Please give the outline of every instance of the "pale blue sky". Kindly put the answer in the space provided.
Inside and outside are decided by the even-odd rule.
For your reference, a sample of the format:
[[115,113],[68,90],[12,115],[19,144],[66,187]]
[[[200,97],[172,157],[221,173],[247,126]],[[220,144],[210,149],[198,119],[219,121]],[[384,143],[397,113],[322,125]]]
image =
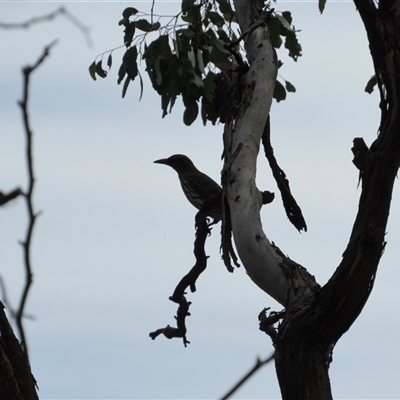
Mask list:
[[[22,31],[0,31],[1,74],[0,89],[0,191],[25,185],[24,138],[17,101],[22,97],[21,67],[36,61],[44,46],[59,38],[48,59],[32,77],[31,122],[33,127],[36,177],[35,208],[43,211],[34,230],[32,261],[35,275],[27,310],[36,320],[25,322],[31,354],[31,364],[43,399],[220,398],[253,364],[257,356],[266,357],[273,351],[270,339],[258,330],[257,315],[265,306],[280,311],[278,304],[258,289],[241,268],[230,275],[220,261],[218,226],[206,243],[210,266],[197,283],[198,292],[187,297],[193,302],[187,323],[190,345],[185,349],[180,340],[149,339],[148,332],[173,323],[176,307],[168,299],[180,278],[193,266],[194,210],[184,198],[174,171],[151,162],[178,152],[189,155],[200,169],[219,181],[222,126],[183,125],[181,105],[162,120],[160,102],[145,77],[145,94],[139,104],[139,83],[132,83],[124,100],[116,83],[122,50],[114,52],[114,65],[107,79],[93,82],[86,70],[97,54],[122,44],[122,29],[117,24],[126,6],[149,7],[149,2],[63,2],[73,14],[90,27],[94,46],[89,49],[81,33],[63,18]],[[378,96],[364,93],[365,84],[373,73],[365,32],[352,2],[329,2],[321,17],[316,2],[277,2],[276,10],[291,10],[304,53],[297,63],[287,59],[284,48],[279,53],[285,63],[279,73],[296,86],[297,92],[272,108],[272,138],[277,158],[290,179],[291,189],[302,208],[310,231],[300,235],[286,219],[279,197],[262,211],[264,231],[283,251],[314,274],[321,285],[327,281],[342,258],[358,205],[357,171],[352,164],[352,138],[362,136],[369,145],[375,139],[379,121]],[[399,365],[399,294],[400,220],[399,193],[395,188],[386,245],[373,293],[361,316],[336,346],[330,373],[335,398],[400,398]],[[17,302],[23,278],[19,240],[25,236],[25,209],[21,198],[0,209],[0,274],[5,279],[13,305]],[[237,393],[236,398],[280,398],[273,363],[263,368]],[[52,11],[62,4],[57,2],[1,2],[0,21],[22,21]],[[266,161],[260,155],[257,181],[260,189],[277,191]],[[176,13],[180,2],[157,2],[157,13]]]

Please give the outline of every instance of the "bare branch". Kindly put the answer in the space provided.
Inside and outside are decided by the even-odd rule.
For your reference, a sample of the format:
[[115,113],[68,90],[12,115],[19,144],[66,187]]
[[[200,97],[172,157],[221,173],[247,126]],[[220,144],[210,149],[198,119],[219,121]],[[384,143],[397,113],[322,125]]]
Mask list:
[[203,207],[196,215],[196,237],[194,245],[194,251],[196,262],[188,274],[183,277],[176,287],[174,292],[170,299],[178,304],[188,286],[192,292],[196,292],[196,282],[201,273],[207,268],[207,257],[205,253],[205,242],[211,231],[207,222],[207,212]]
[[256,371],[266,364],[273,360],[274,358],[275,353],[272,353],[270,356],[263,360],[261,360],[257,357],[255,364],[246,375],[235,384],[232,389],[227,392],[221,399],[222,400],[226,400],[238,390],[251,376],[255,374]]
[[197,279],[207,266],[207,257],[205,251],[205,242],[207,238],[211,233],[210,226],[207,222],[207,215],[210,209],[214,207],[217,200],[220,201],[220,195],[212,197],[203,203],[202,207],[196,215],[196,237],[194,245],[194,254],[196,259],[196,263],[188,273],[180,281],[176,287],[173,294],[169,299],[179,305],[176,318],[177,322],[177,329],[168,325],[164,328],[162,328],[148,334],[153,340],[161,334],[170,339],[175,337],[182,338],[185,346],[190,343],[186,338],[186,331],[185,320],[190,314],[188,310],[191,303],[186,300],[185,294],[185,290],[190,287],[191,292],[195,292]]
[[185,296],[182,296],[179,302],[179,306],[177,311],[177,315],[175,318],[177,321],[177,328],[172,327],[168,325],[164,328],[158,329],[155,331],[150,333],[149,335],[153,340],[162,333],[167,339],[178,338],[183,338],[183,342],[185,347],[191,343],[187,340],[186,336],[187,328],[186,330],[185,320],[187,316],[190,316],[189,309],[191,302],[187,301]]
[[2,206],[11,200],[12,200],[22,194],[22,192],[20,188],[18,188],[14,190],[7,194],[5,194],[2,192],[0,192],[0,206]]
[[27,29],[34,25],[45,22],[52,21],[57,17],[61,15],[68,19],[73,25],[81,31],[85,38],[88,47],[92,47],[92,40],[90,36],[90,31],[89,27],[85,26],[81,21],[72,14],[64,7],[61,7],[48,14],[32,18],[24,22],[15,23],[1,22],[0,20],[0,28],[5,29]]
[[23,116],[23,121],[26,137],[26,155],[28,174],[28,189],[24,196],[28,213],[28,225],[25,240],[21,243],[23,247],[26,279],[19,306],[15,314],[18,329],[21,341],[21,345],[27,356],[28,353],[27,345],[22,321],[27,298],[33,277],[31,265],[30,248],[34,225],[38,213],[35,213],[33,205],[33,193],[35,181],[34,175],[32,141],[33,135],[29,119],[29,113],[28,109],[30,77],[31,73],[38,68],[49,54],[51,48],[56,43],[55,41],[45,47],[42,54],[33,66],[27,66],[23,68],[24,83],[23,84],[23,98],[19,103]]

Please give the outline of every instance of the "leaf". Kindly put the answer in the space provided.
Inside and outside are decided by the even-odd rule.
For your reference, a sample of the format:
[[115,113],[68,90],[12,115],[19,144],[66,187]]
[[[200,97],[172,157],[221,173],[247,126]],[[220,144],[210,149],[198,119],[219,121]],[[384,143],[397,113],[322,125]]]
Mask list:
[[196,101],[192,102],[190,102],[190,103],[185,110],[183,116],[183,122],[184,120],[185,125],[189,126],[196,120],[198,113],[198,105]]
[[130,76],[127,76],[124,83],[122,93],[122,98],[124,98],[128,87],[131,80],[129,77]]
[[320,13],[322,14],[324,10],[326,4],[326,0],[319,0],[318,5]]
[[295,93],[296,91],[296,89],[293,84],[288,81],[285,80],[285,85],[286,89],[288,92],[292,92]]
[[134,15],[139,11],[136,8],[132,7],[128,7],[123,11],[122,15],[124,18],[128,18],[132,15]]
[[279,102],[286,99],[286,90],[282,84],[278,81],[276,81],[275,89],[274,90],[273,97]]
[[96,77],[96,63],[94,60],[93,62],[89,67],[89,71],[90,75],[95,82],[97,78]]
[[138,11],[137,9],[132,7],[129,7],[125,9],[122,14],[123,18],[123,19],[120,20],[118,24],[119,26],[123,25],[126,26],[130,24],[129,18],[131,15],[135,15]]
[[282,15],[288,22],[290,26],[292,23],[292,19],[291,12],[289,11],[284,11],[283,13],[282,11]]
[[201,73],[203,74],[205,73],[204,66],[204,62],[202,52],[200,49],[197,49],[197,54],[198,66]]
[[155,31],[159,29],[161,26],[160,22],[156,22],[152,24],[151,27],[151,31]]
[[144,19],[140,19],[133,22],[136,28],[141,30],[145,32],[149,32],[158,30],[160,28],[161,24],[158,22],[151,24],[148,20]]
[[195,84],[197,87],[202,88],[203,88],[204,84],[203,81],[200,76],[196,73],[195,72],[190,82]]
[[289,32],[286,37],[285,40],[285,46],[289,51],[289,56],[293,58],[296,62],[299,56],[301,56],[301,52],[302,48],[297,39],[295,32]]
[[112,53],[110,53],[107,59],[107,65],[109,68],[110,69],[111,69],[112,63]]
[[281,24],[285,29],[289,31],[293,31],[293,29],[290,25],[290,24],[287,19],[284,16],[277,14],[276,13],[276,17]]
[[227,0],[217,0],[217,1],[219,4],[219,8],[224,17],[224,19],[228,22],[233,22],[234,14],[229,1]]
[[160,65],[161,60],[161,56],[158,56],[155,61],[154,64],[154,68],[156,75],[156,82],[158,86],[160,86],[162,82],[162,77]]
[[376,75],[373,75],[369,80],[365,88],[365,92],[369,93],[370,95],[373,92],[374,88],[377,84],[377,80]]
[[107,74],[108,73],[104,70],[103,69],[101,63],[102,65],[102,61],[100,60],[95,66],[95,72],[102,78],[106,78]]
[[201,6],[196,6],[195,4],[195,0],[182,0],[182,10],[181,19],[186,22],[189,23],[193,23],[196,19],[200,20],[201,18],[200,12],[201,8]]
[[132,81],[133,80],[134,80],[138,73],[137,61],[137,57],[138,53],[136,46],[131,46],[125,53],[123,57],[123,63],[125,64],[126,68],[126,72]]
[[182,0],[181,7],[181,11],[183,12],[187,12],[189,8],[193,7],[195,3],[195,0]]
[[124,43],[128,48],[131,44],[135,31],[135,22],[129,22],[129,23],[125,25],[124,36]]
[[210,11],[206,13],[212,23],[217,26],[220,27],[222,27],[225,23],[225,21],[223,17],[218,13],[214,11]]
[[146,47],[142,57],[144,59],[153,59],[152,63],[159,56],[165,59],[172,57],[172,52],[170,46],[169,47],[168,35],[162,35],[157,39],[150,43],[150,45]]
[[187,52],[188,58],[190,61],[193,68],[194,69],[196,65],[195,53],[194,52],[193,47],[191,47],[188,53]]
[[118,78],[117,82],[119,85],[122,81],[126,73],[127,68],[125,63],[123,61],[119,69],[118,74]]
[[281,25],[278,19],[275,15],[271,15],[271,19],[268,23],[268,27],[270,35],[271,44],[276,48],[280,48],[282,44],[282,39],[280,35],[280,27]]
[[161,104],[163,112],[162,114],[162,118],[164,118],[168,113],[168,105],[170,101],[170,96],[167,94],[162,94],[161,97]]
[[232,43],[232,40],[223,29],[218,29],[217,34],[218,32],[218,38],[220,39],[228,45]]
[[140,19],[135,21],[134,20],[134,24],[136,28],[141,30],[145,32],[149,32],[151,28],[151,24],[148,20],[144,19]]
[[209,57],[209,61],[215,64],[218,68],[223,69],[227,67],[230,63],[230,59],[231,55],[224,47],[224,42],[221,40],[217,39],[213,39],[212,42],[212,50]]
[[139,72],[140,88],[140,95],[139,100],[140,102],[143,94],[143,80],[140,73]]
[[215,77],[215,73],[211,71],[209,71],[206,77],[203,81],[204,89],[204,94],[207,101],[212,102],[213,98],[214,98],[215,86],[215,80],[214,82]]

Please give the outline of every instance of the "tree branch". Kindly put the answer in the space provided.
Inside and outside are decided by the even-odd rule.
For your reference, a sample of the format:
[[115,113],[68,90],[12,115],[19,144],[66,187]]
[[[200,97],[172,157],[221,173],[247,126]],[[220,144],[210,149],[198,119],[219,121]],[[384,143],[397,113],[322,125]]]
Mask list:
[[251,376],[255,374],[255,372],[259,370],[261,367],[270,362],[274,359],[274,353],[271,353],[273,354],[263,360],[257,357],[255,364],[250,370],[250,371],[241,378],[221,399],[222,400],[226,400],[236,392]]
[[0,206],[2,206],[4,205],[11,200],[15,199],[17,197],[22,194],[22,190],[19,188],[16,189],[7,194],[5,194],[2,192],[0,192]]
[[220,195],[216,195],[205,202],[200,210],[196,215],[196,237],[194,245],[194,254],[196,259],[196,263],[188,273],[180,281],[176,287],[172,295],[169,299],[179,305],[176,318],[177,322],[177,327],[175,328],[168,325],[164,328],[157,329],[156,331],[150,333],[149,335],[153,340],[161,334],[170,339],[175,337],[182,338],[185,346],[190,343],[186,337],[186,328],[185,321],[186,317],[190,315],[189,311],[189,307],[191,303],[186,300],[185,291],[189,286],[192,293],[196,291],[196,282],[201,273],[207,268],[207,257],[205,253],[205,243],[207,238],[211,232],[210,227],[207,222],[207,217],[208,211],[214,207],[216,201],[220,202]]
[[52,43],[46,46],[42,54],[34,65],[23,68],[23,75],[24,79],[23,88],[23,97],[19,104],[21,108],[23,116],[23,121],[26,137],[26,155],[28,174],[28,189],[24,196],[26,201],[26,205],[28,213],[28,225],[25,240],[21,243],[23,247],[26,277],[25,286],[21,297],[19,306],[16,312],[16,320],[21,340],[21,345],[27,355],[28,353],[27,345],[22,321],[27,298],[33,277],[31,263],[30,247],[35,221],[38,214],[34,212],[33,199],[33,192],[35,183],[33,161],[33,152],[32,148],[33,134],[30,124],[29,117],[29,112],[28,108],[29,102],[30,76],[44,61],[49,54],[50,50],[56,43],[54,40]]
[[90,35],[90,29],[86,26],[77,18],[72,14],[64,7],[61,7],[48,14],[32,18],[26,21],[18,23],[14,23],[0,22],[0,28],[5,29],[27,29],[34,25],[39,23],[51,21],[57,17],[61,15],[65,16],[71,23],[81,31],[85,38],[88,47],[92,47],[92,41]]

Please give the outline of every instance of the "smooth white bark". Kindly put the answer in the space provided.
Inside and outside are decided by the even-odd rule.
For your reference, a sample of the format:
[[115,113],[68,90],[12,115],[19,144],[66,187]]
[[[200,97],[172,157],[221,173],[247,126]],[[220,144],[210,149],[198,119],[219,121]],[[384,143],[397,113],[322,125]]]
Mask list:
[[[232,228],[235,244],[240,258],[250,278],[263,290],[282,304],[287,304],[289,293],[289,285],[281,266],[284,262],[283,258],[278,254],[264,233],[260,218],[260,210],[262,203],[261,194],[255,185],[256,163],[262,135],[271,106],[277,71],[277,63],[274,51],[269,41],[267,26],[260,26],[249,33],[245,40],[245,46],[250,68],[245,77],[245,83],[242,104],[234,125],[230,129],[230,145],[228,181],[226,192],[231,214]],[[251,2],[235,1],[235,5],[243,33],[254,22],[254,18],[251,14]]]

